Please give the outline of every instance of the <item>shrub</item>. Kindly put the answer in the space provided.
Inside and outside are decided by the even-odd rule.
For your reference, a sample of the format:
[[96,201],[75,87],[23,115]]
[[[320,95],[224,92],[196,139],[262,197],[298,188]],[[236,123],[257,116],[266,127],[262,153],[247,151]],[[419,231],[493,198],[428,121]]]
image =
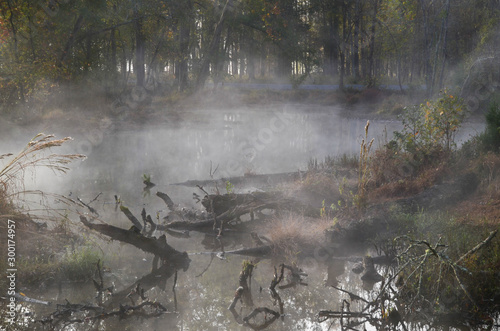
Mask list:
[[462,99],[455,97],[443,90],[439,99],[432,101],[428,101],[417,106],[406,107],[401,116],[404,127],[401,132],[395,132],[395,136],[399,141],[405,151],[413,154],[418,153],[423,154],[423,156],[431,154],[435,149],[444,149],[449,151],[455,146],[454,139],[456,130],[461,126],[466,114],[465,105]]
[[500,147],[500,105],[495,102],[490,105],[488,113],[486,115],[486,130],[485,130],[483,143],[484,143],[487,150],[491,150],[497,152],[499,151]]

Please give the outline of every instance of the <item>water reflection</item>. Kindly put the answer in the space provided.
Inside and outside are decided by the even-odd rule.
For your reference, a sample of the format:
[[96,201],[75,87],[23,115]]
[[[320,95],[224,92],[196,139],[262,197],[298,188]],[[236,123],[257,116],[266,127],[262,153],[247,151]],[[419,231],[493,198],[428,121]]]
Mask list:
[[[104,222],[128,229],[130,222],[118,211],[114,210],[114,195],[118,195],[136,215],[144,206],[152,216],[158,214],[160,219],[166,215],[165,206],[154,194],[142,196],[142,174],[150,174],[157,186],[151,190],[168,192],[176,204],[201,209],[191,198],[196,189],[169,184],[196,178],[209,178],[211,163],[220,166],[214,177],[240,176],[249,172],[258,174],[294,171],[305,168],[309,158],[358,152],[360,139],[364,134],[366,119],[349,119],[330,108],[300,109],[280,106],[280,108],[223,112],[214,111],[199,122],[161,124],[130,130],[116,129],[106,133],[102,142],[93,148],[87,159],[66,177],[54,180],[39,176],[36,185],[39,189],[77,196],[89,201],[99,193],[104,192],[95,206]],[[125,322],[129,329],[236,330],[243,328],[227,308],[234,299],[235,290],[239,287],[239,276],[245,257],[229,255],[222,259],[212,254],[192,254],[202,252],[216,252],[253,246],[252,237],[231,235],[219,238],[215,235],[190,232],[189,238],[167,235],[167,242],[178,250],[190,252],[191,264],[187,271],[178,273],[175,298],[171,290],[174,284],[172,274],[164,280],[165,288],[153,287],[146,293],[150,300],[156,300],[176,314],[148,320],[130,319]],[[342,300],[347,297],[331,286],[339,286],[368,300],[373,293],[364,289],[359,277],[351,271],[352,263],[343,261],[318,262],[284,258],[257,261],[249,286],[254,306],[280,310],[278,300],[269,294],[269,288],[279,265],[296,263],[307,275],[307,285],[279,289],[280,300],[283,306],[284,316],[270,325],[269,330],[327,330],[331,325],[317,323],[317,314],[321,309],[341,310]],[[97,238],[92,240],[105,254],[105,264],[110,270],[104,277],[105,282],[122,291],[149,272],[153,256],[119,243],[111,243]],[[96,293],[91,284],[63,284],[58,288],[40,292],[41,299],[59,302],[94,302]],[[371,121],[370,136],[383,143],[386,138],[383,134],[385,128],[389,134],[400,127],[397,122]],[[124,323],[116,319],[106,319],[94,324],[93,328],[101,330],[124,330]],[[247,316],[254,307],[236,306],[239,316]],[[89,329],[89,325],[72,325],[75,329]],[[361,304],[351,304],[351,311],[361,308]],[[36,308],[40,317],[49,311]],[[236,187],[235,191],[244,191],[246,187]],[[335,320],[332,328],[340,327]]]

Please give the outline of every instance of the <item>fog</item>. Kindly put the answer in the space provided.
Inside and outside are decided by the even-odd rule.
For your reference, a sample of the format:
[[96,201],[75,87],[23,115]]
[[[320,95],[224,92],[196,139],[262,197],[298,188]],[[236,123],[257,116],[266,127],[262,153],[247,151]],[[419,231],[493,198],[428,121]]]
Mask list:
[[[50,192],[89,202],[101,192],[99,199],[92,205],[99,210],[99,220],[127,229],[131,224],[122,213],[116,211],[113,195],[119,196],[124,204],[137,215],[143,207],[152,215],[165,216],[167,212],[163,203],[153,195],[157,191],[167,192],[178,205],[202,209],[201,205],[194,202],[192,193],[203,193],[195,187],[170,185],[192,179],[210,179],[211,169],[214,179],[242,176],[246,173],[263,174],[307,170],[308,159],[315,158],[321,161],[325,156],[358,155],[367,120],[370,120],[369,138],[375,138],[375,147],[382,146],[392,138],[392,132],[401,128],[400,121],[361,117],[351,117],[339,106],[311,106],[288,104],[277,104],[264,107],[241,107],[230,110],[206,109],[192,109],[187,119],[180,121],[161,121],[151,124],[135,124],[129,119],[101,119],[99,124],[90,128],[83,126],[70,126],[54,121],[47,127],[34,124],[21,127],[9,126],[2,134],[0,149],[14,153],[25,145],[27,137],[33,137],[39,132],[54,133],[57,137],[72,136],[75,140],[60,148],[53,148],[54,153],[81,153],[87,156],[85,160],[72,163],[67,174],[57,174],[45,169],[37,169],[34,175],[27,173],[24,188]],[[183,316],[181,323],[186,330],[235,327],[234,322],[225,307],[244,258],[234,257],[227,261],[214,261],[215,267],[210,268],[200,279],[195,276],[203,272],[209,260],[207,256],[191,255],[192,262],[189,271],[179,276],[178,298]],[[288,311],[295,311],[282,325],[289,328],[300,326],[304,329],[314,329],[315,312],[339,300],[333,289],[325,290],[322,285],[326,267],[312,259],[300,262],[308,274],[312,287],[297,290],[285,299]],[[150,267],[152,256],[119,244],[109,244],[98,239],[91,239],[92,244],[105,252],[106,264],[112,269],[110,278],[120,287],[143,276]],[[92,293],[92,284],[85,285],[86,292],[70,283],[58,289],[52,288],[40,294],[40,298],[57,301],[68,298],[76,302],[88,300],[88,293]],[[191,240],[169,238],[168,243],[177,249],[192,254],[209,250],[212,237],[200,234],[191,234]],[[457,138],[459,143],[482,129],[483,123],[468,122]],[[356,291],[362,291],[362,283],[347,271],[340,279]],[[144,324],[134,320],[129,325],[139,327],[169,327],[171,322],[166,318]],[[235,249],[251,245],[247,238],[225,240],[225,249]],[[156,185],[150,192],[143,191],[142,177],[146,173]],[[273,271],[273,262],[266,262],[259,266],[259,273],[269,276]],[[165,292],[156,288],[148,292],[150,298],[164,301]],[[67,208],[58,204],[58,198],[48,198],[46,202],[54,208]],[[268,279],[256,278],[254,286],[267,286]],[[259,188],[235,186],[235,192],[245,192]],[[117,322],[109,322],[108,328],[119,330],[122,326]],[[254,300],[266,304],[267,296],[261,295]],[[78,227],[77,215],[69,217],[72,223]],[[74,207],[78,212],[86,214],[89,210]],[[302,309],[309,302],[315,302],[309,309]],[[39,314],[47,313],[51,310],[42,309]],[[26,200],[35,201],[30,195]]]
[[[246,107],[232,110],[203,109],[193,110],[189,120],[181,122],[164,122],[156,124],[130,126],[128,121],[104,119],[98,126],[87,129],[69,127],[52,123],[50,128],[32,126],[19,129],[11,129],[2,139],[2,150],[15,152],[26,144],[27,137],[32,137],[39,131],[53,133],[58,137],[71,136],[74,140],[62,148],[52,152],[79,153],[87,156],[86,160],[72,164],[69,174],[56,176],[39,168],[35,184],[25,183],[30,187],[63,194],[91,191],[111,190],[113,194],[124,194],[140,187],[143,174],[150,174],[157,185],[167,185],[191,179],[210,179],[210,169],[215,170],[214,179],[242,176],[246,173],[263,174],[306,170],[309,159],[316,158],[320,161],[326,156],[357,155],[367,118],[350,118],[340,114],[341,108],[336,106],[332,107],[293,105],[277,105],[255,109]],[[371,119],[369,137],[376,138],[376,144],[383,144],[391,139],[393,131],[401,128],[398,121]]]

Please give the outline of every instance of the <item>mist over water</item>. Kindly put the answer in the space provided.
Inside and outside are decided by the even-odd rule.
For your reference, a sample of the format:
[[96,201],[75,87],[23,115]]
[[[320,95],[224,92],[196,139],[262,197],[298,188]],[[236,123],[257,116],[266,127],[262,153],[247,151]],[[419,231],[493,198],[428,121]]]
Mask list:
[[[124,204],[138,217],[143,206],[150,215],[166,216],[167,212],[164,203],[154,195],[158,191],[167,192],[177,204],[190,207],[203,208],[192,200],[193,192],[203,194],[197,188],[171,185],[191,179],[210,179],[210,169],[218,168],[213,178],[242,176],[246,173],[263,174],[306,170],[309,158],[316,158],[320,161],[326,156],[357,155],[364,132],[367,118],[350,118],[337,107],[279,105],[261,109],[244,108],[231,110],[193,110],[191,119],[179,123],[173,122],[131,126],[121,121],[108,122],[100,128],[88,129],[51,125],[52,132],[58,137],[73,136],[74,141],[56,152],[87,154],[87,160],[72,164],[70,173],[59,176],[45,169],[37,170],[36,176],[26,178],[26,188],[51,192],[89,201],[102,192],[100,198],[92,205],[99,210],[101,221],[128,229],[131,224],[122,213],[115,210],[114,195],[119,195]],[[178,275],[178,298],[183,328],[187,330],[209,329],[232,330],[236,325],[227,308],[231,300],[244,257],[232,257],[225,261],[215,260],[214,265],[200,278],[210,259],[209,255],[192,255],[191,269]],[[326,329],[328,325],[313,324],[317,311],[330,307],[340,301],[335,290],[323,287],[327,267],[312,260],[301,263],[308,275],[309,286],[283,293],[287,314],[294,314],[272,328],[301,329]],[[110,244],[97,240],[93,243],[105,252],[106,264],[112,269],[110,278],[119,289],[150,271],[152,256],[122,244]],[[44,299],[54,301],[68,299],[75,302],[92,300],[93,290],[91,283],[83,286],[89,288],[83,292],[72,284],[64,284],[60,290],[52,289],[40,294]],[[216,238],[192,232],[189,240],[168,237],[168,243],[178,250],[193,253],[209,251]],[[25,127],[3,134],[0,146],[2,152],[19,150],[27,143],[26,138],[35,136],[40,127]],[[381,146],[392,138],[392,132],[401,128],[400,121],[378,120],[371,119],[368,138],[375,138],[375,146]],[[253,286],[267,288],[274,266],[282,262],[267,260],[259,264],[259,276],[255,277]],[[348,271],[338,278],[356,293],[362,292],[361,282]],[[482,129],[482,123],[467,123],[456,141],[466,140],[470,134]],[[225,240],[225,250],[252,246],[248,238]],[[168,300],[171,293],[155,288],[147,293],[151,299]],[[142,174],[149,174],[156,185],[150,192],[143,192]],[[150,327],[168,327],[171,322],[165,319],[147,322]],[[254,301],[268,304],[268,293],[255,296]],[[121,330],[121,323],[106,322],[110,330]],[[236,192],[246,192],[249,187],[235,187]],[[140,322],[130,320],[131,326],[144,327]],[[79,223],[76,216],[70,218],[73,223]],[[173,280],[168,279],[167,288],[171,287]]]
[[[87,155],[87,160],[71,165],[72,170],[66,175],[55,177],[42,171],[34,185],[39,189],[65,194],[112,190],[113,194],[126,195],[133,191],[140,191],[143,174],[150,174],[154,183],[159,187],[192,179],[210,179],[210,167],[215,170],[214,179],[242,176],[246,173],[263,174],[306,170],[309,158],[316,158],[321,161],[325,156],[339,156],[343,154],[357,154],[367,120],[363,118],[349,118],[340,114],[341,109],[336,107],[311,107],[287,105],[279,105],[261,109],[244,108],[231,110],[194,110],[191,120],[179,123],[164,123],[142,126],[130,127],[117,120],[100,131],[93,132],[94,136],[101,135],[98,139],[89,139],[89,132],[76,127],[73,133],[66,127],[53,126],[53,132],[59,137],[70,134],[75,140],[63,148],[68,153],[78,152]],[[375,137],[376,145],[391,139],[393,131],[400,128],[399,122],[371,120],[369,138]],[[14,142],[21,142],[19,149],[25,142],[19,137]],[[167,192],[177,188],[169,186]],[[24,130],[24,138],[29,137]]]

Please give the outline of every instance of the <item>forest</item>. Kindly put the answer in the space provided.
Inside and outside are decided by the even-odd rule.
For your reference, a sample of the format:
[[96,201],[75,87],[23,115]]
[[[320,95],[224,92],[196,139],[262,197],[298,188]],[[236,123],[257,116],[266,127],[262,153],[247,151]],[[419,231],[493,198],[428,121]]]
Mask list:
[[0,101],[3,107],[30,102],[40,102],[63,86],[90,87],[111,96],[131,84],[163,94],[179,91],[195,92],[209,82],[215,84],[231,81],[292,83],[295,87],[306,81],[316,84],[338,84],[341,89],[347,84],[360,84],[367,87],[394,84],[400,88],[423,87],[429,96],[446,86],[461,86],[471,68],[479,62],[495,62],[500,3],[494,0],[457,1],[443,0],[275,0],[187,0],[183,1],[161,0],[107,1],[85,0],[5,0],[0,3]]

